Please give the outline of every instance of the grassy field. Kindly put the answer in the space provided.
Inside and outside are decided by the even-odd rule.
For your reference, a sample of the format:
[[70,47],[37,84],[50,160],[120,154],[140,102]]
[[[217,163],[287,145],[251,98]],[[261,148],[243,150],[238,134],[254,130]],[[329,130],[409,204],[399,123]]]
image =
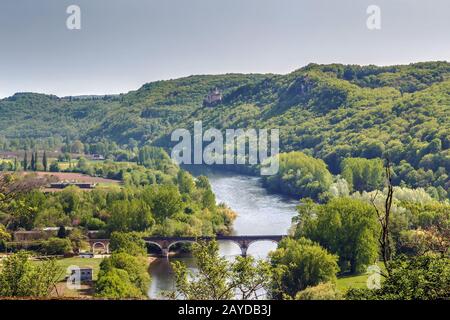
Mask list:
[[[343,292],[350,288],[367,288],[367,280],[369,276],[369,274],[358,274],[360,275],[355,275],[339,277],[336,284],[337,289]],[[385,270],[384,266],[382,262],[377,263],[381,270]]]
[[72,258],[68,258],[60,259],[59,258],[58,263],[64,270],[68,270],[66,269],[71,266],[86,267],[92,267],[93,269],[93,276],[94,280],[96,280],[98,275],[99,269],[100,264],[102,260],[102,258],[82,258],[74,257]]

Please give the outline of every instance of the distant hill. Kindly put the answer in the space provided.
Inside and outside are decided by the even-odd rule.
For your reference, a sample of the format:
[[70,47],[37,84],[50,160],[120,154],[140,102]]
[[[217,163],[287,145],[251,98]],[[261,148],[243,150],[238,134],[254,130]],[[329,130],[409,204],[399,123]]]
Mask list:
[[[311,64],[286,75],[230,74],[214,76],[194,76],[172,80],[148,83],[135,91],[117,96],[66,98],[29,93],[21,93],[0,101],[0,134],[10,139],[20,137],[36,138],[54,136],[77,138],[91,143],[104,138],[125,145],[131,137],[141,143],[150,142],[165,145],[169,134],[175,127],[189,128],[195,120],[203,120],[205,126],[221,128],[280,128],[282,151],[301,150],[308,154],[324,159],[333,173],[338,172],[341,159],[348,157],[376,158],[388,154],[402,170],[409,185],[418,186],[429,186],[439,180],[438,186],[449,191],[450,154],[450,62],[425,62],[408,65],[383,67],[333,64],[327,65]],[[209,92],[217,87],[223,95],[222,101],[214,107],[204,107],[203,101]]]

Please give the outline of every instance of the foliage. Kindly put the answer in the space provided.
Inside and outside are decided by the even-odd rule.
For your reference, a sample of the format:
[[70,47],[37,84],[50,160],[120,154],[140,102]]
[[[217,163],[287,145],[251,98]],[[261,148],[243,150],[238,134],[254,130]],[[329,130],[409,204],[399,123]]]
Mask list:
[[325,248],[339,256],[339,264],[342,272],[349,271],[353,273],[364,271],[366,266],[374,263],[378,256],[378,242],[377,242],[379,231],[377,219],[373,208],[367,203],[349,198],[335,198],[324,204],[315,204],[310,201],[306,201],[298,206],[299,215],[295,218],[296,224],[296,228],[295,233],[296,237],[306,237],[317,242]]
[[33,264],[30,260],[30,255],[23,251],[17,253],[10,256],[3,260],[3,265],[0,274],[0,296],[9,297],[49,297],[62,273],[62,271],[54,259],[47,260],[38,264]]
[[150,277],[147,271],[146,250],[145,243],[137,233],[127,233],[115,232],[111,234],[110,244],[110,248],[113,253],[109,258],[105,258],[100,265],[100,270],[96,287],[96,296],[103,297],[118,299],[125,298],[146,298],[148,287],[150,283]]
[[137,298],[141,298],[142,295],[138,288],[133,285],[131,281],[127,272],[121,269],[114,268],[104,273],[103,272],[99,273],[99,277],[96,283],[96,296],[106,298],[114,299]]
[[185,265],[178,261],[172,264],[175,274],[177,292],[168,293],[168,296],[172,298],[179,298],[201,300],[221,300],[237,298],[242,300],[253,299],[258,299],[263,292],[263,289],[268,288],[271,280],[271,269],[269,264],[263,260],[256,262],[252,257],[238,257],[235,262],[230,262],[225,258],[220,256],[218,245],[216,241],[211,241],[207,243],[197,243],[193,244],[192,251],[198,270],[193,274]]
[[[148,159],[146,152],[153,158],[158,151],[141,149],[148,143],[170,148],[168,136],[176,128],[190,128],[193,122],[200,119],[211,128],[280,128],[281,151],[288,152],[295,150],[324,160],[333,174],[340,174],[341,162],[347,158],[362,158],[371,159],[388,157],[394,162],[394,183],[412,188],[422,187],[439,199],[448,198],[450,127],[448,112],[449,105],[450,67],[448,62],[427,62],[401,66],[380,67],[332,64],[326,65],[311,64],[286,75],[245,75],[195,76],[167,81],[148,83],[138,90],[118,96],[60,98],[43,94],[20,93],[0,101],[0,147],[7,150],[36,149],[54,150],[62,145],[65,152],[71,151],[101,154],[111,158],[135,160],[145,164]],[[202,100],[216,86],[224,93],[223,101],[212,109],[203,107]],[[288,179],[290,192],[293,184]]]
[[119,163],[106,162],[102,165],[95,165],[108,177],[122,176],[125,186],[99,186],[90,192],[86,192],[74,186],[68,187],[59,192],[49,193],[39,190],[28,191],[15,195],[14,201],[9,201],[9,214],[2,214],[0,209],[0,223],[8,224],[8,229],[14,230],[22,228],[28,230],[43,227],[62,226],[80,227],[90,230],[100,230],[108,235],[114,231],[127,232],[145,232],[149,234],[162,235],[209,236],[219,233],[229,233],[235,215],[229,208],[217,205],[212,191],[206,177],[202,177],[198,186],[195,179],[188,173],[170,164],[167,173],[157,170],[137,165],[133,165],[127,169]]
[[448,299],[450,296],[450,260],[448,256],[442,255],[423,255],[425,256],[412,257],[408,258],[404,257],[399,257],[391,262],[392,271],[390,275],[383,281],[381,289],[350,289],[346,295],[347,299],[394,300],[429,300]]
[[123,252],[133,256],[142,256],[146,255],[146,248],[145,243],[142,238],[138,233],[134,233],[112,232],[110,240],[110,251],[119,253]]
[[332,182],[332,177],[327,168],[326,164],[321,160],[310,157],[300,152],[291,152],[289,153],[283,153],[279,155],[279,170],[277,174],[263,177],[263,182],[270,190],[281,191],[288,194],[298,196],[319,199],[321,194],[329,190]]
[[336,288],[335,284],[329,282],[326,283],[321,283],[315,286],[306,288],[306,289],[298,292],[295,296],[295,300],[340,300],[343,298],[339,291]]
[[347,158],[342,161],[341,165],[342,169],[341,173],[343,178],[349,183],[353,190],[360,191],[371,191],[379,188],[383,184],[384,176],[383,162],[379,159],[352,158]]
[[72,244],[70,240],[65,238],[49,238],[48,240],[42,241],[41,245],[42,249],[41,249],[44,254],[49,255],[65,255],[72,252],[73,248],[72,249]]
[[300,291],[302,291],[309,287],[318,285],[323,282],[336,282],[336,274],[339,270],[337,262],[338,257],[329,253],[326,249],[308,239],[302,238],[299,239],[285,238],[279,244],[277,249],[270,256],[272,265],[274,269],[274,275],[272,293],[273,298],[283,298],[281,297],[293,298]]

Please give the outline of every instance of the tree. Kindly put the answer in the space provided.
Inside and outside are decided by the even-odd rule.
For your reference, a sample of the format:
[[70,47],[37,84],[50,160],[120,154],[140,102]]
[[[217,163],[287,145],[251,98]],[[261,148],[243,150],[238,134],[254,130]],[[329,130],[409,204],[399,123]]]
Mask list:
[[141,292],[141,296],[146,296],[150,282],[150,277],[147,270],[147,262],[145,256],[134,256],[129,254],[125,252],[115,252],[108,258],[103,260],[100,266],[101,272],[107,272],[113,269],[120,269],[126,271],[128,275],[128,278],[133,285],[135,287]]
[[44,171],[48,171],[48,161],[46,152],[44,149],[43,158],[43,163]]
[[87,236],[85,236],[81,230],[77,228],[70,230],[69,239],[70,240],[74,252],[77,253],[81,250],[79,249],[88,248],[89,246],[87,240]]
[[347,158],[343,160],[341,165],[342,169],[341,173],[343,177],[349,184],[352,188],[354,190],[362,192],[363,191],[371,191],[376,189],[380,187],[383,181],[383,163],[381,159],[350,158]]
[[346,295],[346,299],[365,300],[444,300],[450,296],[450,259],[446,255],[430,254],[428,255],[414,257],[398,256],[390,262],[391,270],[390,272],[381,284],[381,288],[372,290],[366,289],[350,289]]
[[49,255],[65,255],[70,253],[73,251],[72,246],[72,245],[69,239],[63,238],[65,239],[57,238],[49,238],[49,239],[42,242],[42,250],[44,254]]
[[32,170],[35,171],[39,170],[38,169],[38,151],[35,151],[34,154],[34,165]]
[[11,236],[7,231],[4,225],[2,224],[0,224],[0,241],[4,240],[5,241],[9,241],[11,240]]
[[4,225],[0,223],[0,251],[2,251],[6,249],[6,243],[11,240],[11,236],[7,231]]
[[51,292],[56,288],[56,284],[61,276],[63,271],[54,259],[47,260],[39,264],[34,264],[29,260],[30,255],[23,251],[21,251],[8,257],[4,260],[0,274],[0,296],[9,297],[46,297],[50,296]]
[[385,169],[387,189],[387,193],[386,198],[384,204],[384,208],[380,210],[375,203],[376,198],[378,194],[377,192],[371,200],[372,205],[377,215],[381,228],[381,232],[378,241],[381,248],[381,252],[384,264],[386,269],[389,275],[391,269],[389,265],[389,261],[391,260],[391,249],[389,229],[390,229],[390,222],[392,203],[393,199],[394,189],[392,182],[392,175],[391,162],[387,158]]
[[111,216],[108,222],[108,229],[111,231],[129,232],[134,231],[146,231],[154,222],[150,207],[146,202],[140,199],[132,199],[131,201],[127,200],[119,200],[112,203],[111,210]]
[[274,277],[273,281],[272,294],[273,298],[280,298],[285,297],[294,298],[297,293],[304,290],[309,287],[318,285],[325,282],[336,282],[336,274],[339,270],[337,262],[338,257],[330,253],[319,245],[308,239],[302,238],[297,240],[290,238],[285,238],[279,244],[277,249],[270,254]]
[[23,163],[23,167],[24,171],[27,171],[28,169],[28,157],[27,152],[25,149]]
[[137,233],[131,232],[127,233],[121,232],[112,232],[110,239],[110,250],[117,253],[122,252],[135,256],[141,256],[146,255],[146,246],[144,241]]
[[75,140],[71,146],[70,151],[70,152],[79,154],[83,153],[84,149],[84,145],[83,144],[80,140],[76,140],[76,142]]
[[371,205],[363,201],[349,198],[335,198],[324,204],[315,204],[310,201],[304,201],[302,205],[298,206],[299,215],[295,219],[296,224],[295,237],[305,237],[317,242],[322,246],[331,252],[339,255],[339,264],[342,272],[349,271],[352,273],[363,272],[367,266],[373,264],[376,260],[378,256],[378,247],[377,238],[379,230],[375,212]]
[[165,219],[169,218],[181,211],[183,205],[182,201],[181,196],[176,186],[166,185],[161,185],[152,189],[151,203],[152,211],[156,219],[159,223],[163,223]]
[[50,169],[49,167],[50,172],[58,172],[60,171],[59,166],[57,161],[53,161],[50,165]]
[[205,242],[194,243],[192,249],[192,253],[198,269],[195,273],[191,272],[184,264],[178,261],[172,264],[175,274],[176,291],[169,294],[169,298],[179,298],[201,300],[222,300],[233,299],[235,296],[240,299],[258,299],[261,295],[263,290],[269,287],[271,280],[271,269],[269,264],[264,261],[255,262],[253,258],[249,257],[245,258],[239,256],[235,262],[230,262],[220,255],[217,241],[211,241]]
[[178,184],[180,193],[184,193],[189,194],[193,192],[195,188],[195,184],[194,180],[191,175],[187,172],[183,170],[179,170],[177,176]]
[[278,155],[279,161],[279,170],[277,174],[263,177],[263,184],[270,189],[276,191],[295,196],[308,197],[315,199],[319,199],[324,192],[328,191],[332,182],[332,176],[328,170],[326,165],[322,160],[311,157],[301,152],[291,152],[289,153],[282,153]]
[[132,284],[126,271],[121,269],[113,268],[105,272],[101,271],[99,272],[98,279],[95,286],[96,290],[96,296],[101,297],[113,299],[140,298],[142,297],[141,292]]
[[36,160],[35,159],[35,154],[33,151],[32,154],[30,168],[33,171],[35,171]]
[[0,174],[0,210],[6,214],[6,225],[9,230],[9,226],[16,227],[20,227],[21,225],[22,218],[26,218],[27,224],[28,224],[30,215],[35,215],[35,208],[31,208],[22,201],[16,201],[33,190],[47,184],[47,179],[44,177],[37,177],[29,175],[22,176],[17,174]]
[[67,235],[66,228],[64,226],[60,226],[58,230],[57,237],[63,239],[64,237],[65,239]]

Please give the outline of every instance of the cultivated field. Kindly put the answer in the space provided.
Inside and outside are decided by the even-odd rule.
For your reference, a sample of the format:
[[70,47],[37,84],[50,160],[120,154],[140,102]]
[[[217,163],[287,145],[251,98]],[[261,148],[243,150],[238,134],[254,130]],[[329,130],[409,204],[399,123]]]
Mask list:
[[120,182],[121,181],[110,179],[108,179],[100,177],[93,177],[88,175],[77,173],[55,172],[35,172],[40,176],[47,176],[54,177],[58,178],[59,181],[73,181],[86,183],[105,184],[119,184]]

